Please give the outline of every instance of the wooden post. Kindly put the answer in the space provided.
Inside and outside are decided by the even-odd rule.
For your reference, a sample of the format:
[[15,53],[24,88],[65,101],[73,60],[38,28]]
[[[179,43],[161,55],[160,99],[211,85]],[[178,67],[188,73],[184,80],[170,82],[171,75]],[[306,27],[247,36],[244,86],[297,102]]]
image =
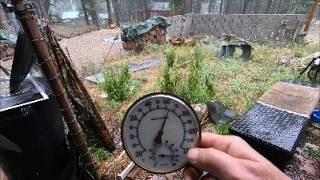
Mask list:
[[305,28],[304,27],[304,32],[306,33],[308,32],[311,25],[311,23],[316,13],[317,7],[320,2],[320,0],[314,0],[314,2],[312,6],[311,11],[308,17]]
[[31,40],[40,65],[50,84],[52,90],[57,100],[60,109],[63,115],[65,121],[69,129],[69,134],[74,145],[77,151],[82,159],[86,169],[89,171],[91,176],[96,179],[98,178],[94,159],[89,152],[87,144],[84,137],[80,126],[69,102],[64,88],[60,79],[60,76],[54,64],[54,58],[50,56],[48,45],[46,41],[43,38],[36,20],[33,15],[33,11],[32,2],[25,0],[12,0],[14,7],[13,9],[22,26],[28,37]]

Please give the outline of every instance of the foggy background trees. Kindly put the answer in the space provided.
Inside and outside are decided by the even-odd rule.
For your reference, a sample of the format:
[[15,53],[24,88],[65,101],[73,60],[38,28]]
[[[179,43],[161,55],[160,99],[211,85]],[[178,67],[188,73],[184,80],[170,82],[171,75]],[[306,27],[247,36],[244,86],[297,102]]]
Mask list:
[[[132,22],[144,20],[153,15],[173,15],[189,13],[202,13],[225,14],[306,14],[308,13],[313,2],[313,0],[32,0],[36,8],[38,16],[47,18],[49,22],[54,23],[69,21],[68,19],[80,18],[88,25],[92,24],[98,28],[101,26],[115,24],[113,25],[118,25],[122,22]],[[10,17],[3,12],[2,6],[0,9],[0,27],[4,27],[11,23]]]

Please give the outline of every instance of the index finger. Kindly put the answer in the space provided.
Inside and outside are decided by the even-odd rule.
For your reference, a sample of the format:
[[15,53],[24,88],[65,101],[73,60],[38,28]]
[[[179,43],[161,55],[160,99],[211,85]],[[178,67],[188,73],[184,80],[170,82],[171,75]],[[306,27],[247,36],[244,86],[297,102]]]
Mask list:
[[205,148],[213,148],[221,151],[238,158],[242,157],[244,158],[248,158],[252,160],[257,160],[257,158],[261,159],[262,157],[264,160],[263,156],[258,153],[248,144],[242,139],[240,137],[236,136],[227,136],[219,135],[211,133],[203,133],[202,132],[201,137],[200,147]]

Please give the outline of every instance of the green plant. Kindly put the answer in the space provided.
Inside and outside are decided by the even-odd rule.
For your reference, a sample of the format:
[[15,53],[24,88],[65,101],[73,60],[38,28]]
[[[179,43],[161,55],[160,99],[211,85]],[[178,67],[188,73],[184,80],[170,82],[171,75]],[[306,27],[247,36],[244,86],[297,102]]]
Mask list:
[[105,80],[103,84],[102,83],[102,88],[108,95],[109,100],[112,100],[116,102],[121,102],[125,100],[132,95],[133,95],[137,87],[137,83],[133,81],[131,81],[131,74],[130,76],[128,65],[125,65],[121,67],[121,72],[117,73],[113,70],[110,69],[106,71],[105,76]]
[[320,149],[311,149],[310,147],[309,152],[310,156],[318,161],[320,161]]
[[179,95],[185,98],[187,101],[192,102],[198,103],[199,102],[204,102],[208,101],[211,97],[213,97],[215,93],[213,85],[210,77],[208,76],[213,76],[207,68],[208,67],[204,68],[203,62],[205,58],[204,50],[200,47],[196,47],[194,55],[194,60],[191,65],[191,72],[183,83],[179,85],[179,87],[177,90]]
[[106,102],[103,106],[103,108],[107,109],[108,110],[118,108],[120,106],[120,102],[118,102],[114,100],[110,100]]
[[112,154],[108,151],[103,149],[104,148],[99,148],[94,146],[93,147],[89,147],[89,151],[95,156],[97,160],[102,161],[108,159],[111,155]]
[[170,69],[171,68],[173,67],[176,56],[176,54],[174,50],[172,49],[171,49],[167,51],[166,56],[167,65]]
[[[190,58],[191,60],[191,67],[190,74],[188,74],[186,78],[180,77],[180,75],[177,68],[173,68],[176,56],[175,52],[172,49],[168,51],[166,55],[167,63],[164,68],[163,76],[160,82],[160,90],[163,92],[177,94],[185,99],[190,102],[205,102],[215,95],[214,87],[212,83],[212,77],[213,75],[207,67],[204,68],[203,62],[205,58],[205,55],[203,47],[196,47],[194,53],[192,57],[187,57],[185,52],[182,52],[183,56],[179,56],[177,57]],[[184,47],[181,47],[180,51],[183,50],[188,52],[192,49]]]
[[228,135],[231,133],[229,132],[230,124],[228,123],[225,122],[217,124],[216,128],[215,129],[216,133],[220,134],[221,135]]
[[161,92],[171,93],[175,93],[176,91],[176,87],[179,80],[179,79],[178,75],[174,72],[173,68],[176,55],[174,51],[173,50],[169,50],[166,54],[166,64],[163,73],[163,77],[161,81],[160,82],[160,88]]
[[121,121],[122,121],[122,120],[124,116],[124,114],[120,112],[118,112],[117,114],[116,112],[115,119]]

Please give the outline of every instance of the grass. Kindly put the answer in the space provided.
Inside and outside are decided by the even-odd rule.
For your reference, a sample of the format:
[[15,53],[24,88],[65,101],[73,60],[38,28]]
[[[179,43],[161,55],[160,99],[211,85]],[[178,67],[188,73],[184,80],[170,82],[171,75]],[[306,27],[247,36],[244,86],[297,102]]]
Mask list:
[[216,127],[215,125],[215,131],[217,134],[224,135],[228,135],[231,133],[229,132],[230,124],[228,123],[220,123],[219,125],[218,123]]
[[[247,62],[243,62],[240,58],[238,53],[235,57],[224,60],[216,56],[214,45],[203,45],[195,47],[186,47],[188,46],[174,47],[166,46],[167,49],[172,49],[176,53],[175,58],[174,66],[178,66],[191,60],[192,63],[177,69],[170,74],[179,75],[180,79],[175,88],[176,93],[193,103],[215,100],[221,101],[226,106],[236,110],[241,114],[249,110],[255,103],[259,97],[276,83],[282,80],[291,80],[295,79],[300,71],[297,67],[299,66],[298,62],[292,62],[288,65],[282,65],[277,62],[285,55],[288,59],[297,59],[318,51],[318,44],[302,44],[290,43],[283,48],[274,48],[270,45],[266,44],[254,44],[254,49],[252,53],[252,59]],[[201,59],[200,66],[196,66],[195,62],[196,58]],[[213,94],[203,91],[207,85]],[[300,80],[308,80],[304,75]],[[196,54],[199,49],[204,53]],[[197,84],[201,84],[201,88],[197,88]],[[206,85],[206,82],[211,83]]]
[[309,149],[309,152],[310,156],[318,161],[320,161],[320,149]]
[[108,159],[111,155],[112,154],[108,151],[102,148],[92,147],[90,147],[89,150],[95,157],[97,160],[102,161]]

